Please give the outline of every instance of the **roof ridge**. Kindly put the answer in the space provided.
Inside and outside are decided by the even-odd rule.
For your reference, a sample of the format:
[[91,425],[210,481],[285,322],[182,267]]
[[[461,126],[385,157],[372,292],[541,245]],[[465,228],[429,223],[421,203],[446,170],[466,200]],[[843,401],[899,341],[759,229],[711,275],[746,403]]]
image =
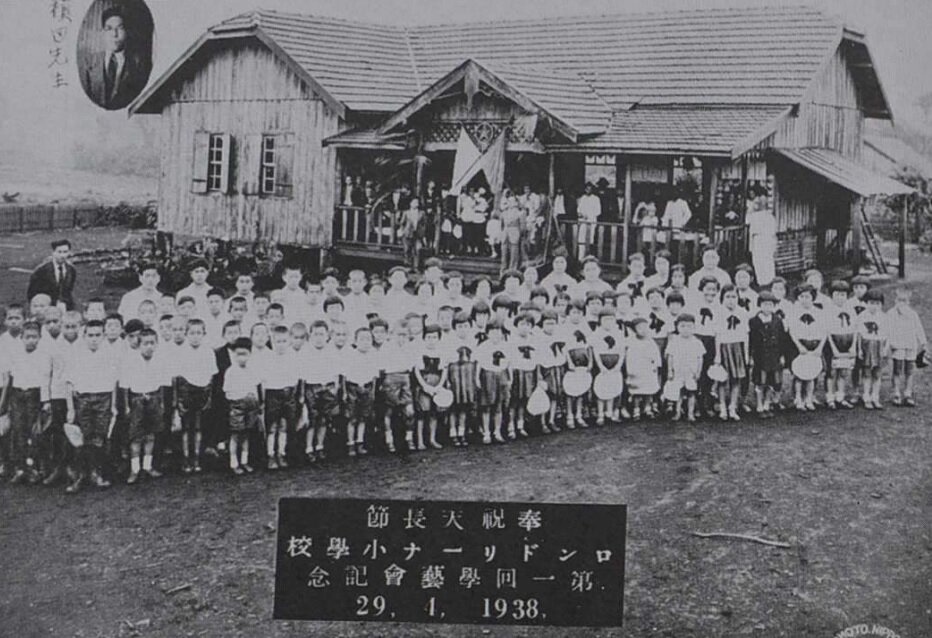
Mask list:
[[283,16],[295,16],[361,27],[378,27],[412,35],[416,38],[418,31],[446,27],[480,26],[490,24],[512,24],[533,25],[550,22],[556,18],[578,22],[583,22],[608,18],[646,18],[668,16],[729,14],[740,15],[758,14],[763,15],[777,13],[794,15],[802,11],[819,15],[828,21],[844,27],[844,22],[815,5],[806,2],[790,5],[764,5],[748,7],[683,8],[679,9],[623,12],[605,12],[589,14],[557,15],[529,19],[515,18],[492,20],[466,20],[459,22],[442,22],[406,25],[352,19],[305,12],[260,8],[245,12],[225,21],[231,21],[247,15],[264,14],[273,14]]

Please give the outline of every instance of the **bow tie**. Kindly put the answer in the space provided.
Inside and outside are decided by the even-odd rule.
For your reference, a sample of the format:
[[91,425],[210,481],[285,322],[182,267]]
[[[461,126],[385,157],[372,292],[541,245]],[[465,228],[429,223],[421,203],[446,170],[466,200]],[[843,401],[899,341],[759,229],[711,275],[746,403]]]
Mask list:
[[616,343],[616,340],[611,336],[609,335],[604,337],[604,341],[608,347],[610,349],[615,347]]
[[865,322],[865,327],[867,328],[868,334],[878,334],[879,330],[878,324],[874,322]]
[[750,310],[750,299],[748,298],[739,298],[738,301],[738,305],[744,309],[746,310]]
[[531,359],[531,355],[534,350],[534,346],[518,346],[518,351],[522,354],[524,359]]
[[659,332],[663,327],[665,323],[657,314],[652,312],[650,316],[651,316],[651,321],[649,325],[651,331],[655,332]]
[[700,311],[701,320],[701,324],[704,325],[709,321],[712,320],[713,316],[712,311],[708,308],[701,308]]
[[800,316],[800,321],[805,324],[808,325],[814,324],[815,320],[813,316],[807,313]]
[[845,312],[839,313],[840,324],[850,327],[851,323],[851,319],[849,314]]
[[733,315],[728,317],[727,322],[727,326],[729,330],[734,330],[742,321],[736,316]]

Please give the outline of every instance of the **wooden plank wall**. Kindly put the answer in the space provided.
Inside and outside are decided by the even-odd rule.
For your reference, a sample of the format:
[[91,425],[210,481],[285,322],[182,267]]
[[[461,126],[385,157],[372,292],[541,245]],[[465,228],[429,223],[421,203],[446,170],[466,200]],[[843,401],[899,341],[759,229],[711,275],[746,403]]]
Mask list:
[[801,102],[796,116],[786,118],[769,141],[769,146],[788,148],[818,147],[831,149],[850,157],[859,157],[861,153],[864,119],[860,106],[856,84],[849,68],[842,44],[821,73],[814,81],[807,94]]
[[[159,192],[159,225],[162,230],[193,235],[208,235],[231,240],[252,241],[258,238],[281,243],[329,247],[334,203],[335,150],[322,147],[322,139],[339,132],[340,120],[289,68],[262,45],[255,41],[234,40],[225,42],[192,65],[193,71],[174,91],[162,114],[161,173]],[[247,177],[243,169],[247,135],[292,133],[294,137],[293,195],[290,199],[241,194]],[[233,135],[230,192],[199,194],[191,193],[194,137],[198,130]]]

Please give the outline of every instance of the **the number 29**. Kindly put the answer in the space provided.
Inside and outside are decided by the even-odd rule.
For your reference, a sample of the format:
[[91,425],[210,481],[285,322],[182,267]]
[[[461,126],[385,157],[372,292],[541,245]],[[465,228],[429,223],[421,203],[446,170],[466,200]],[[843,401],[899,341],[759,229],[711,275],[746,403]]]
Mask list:
[[373,596],[371,599],[364,595],[359,595],[356,600],[357,607],[356,612],[356,616],[380,616],[386,611],[386,602],[384,597],[380,595]]
[[490,598],[483,598],[483,618],[490,618],[501,619],[510,614],[514,620],[533,620],[540,617],[539,602],[536,598],[510,600],[502,598],[488,599]]

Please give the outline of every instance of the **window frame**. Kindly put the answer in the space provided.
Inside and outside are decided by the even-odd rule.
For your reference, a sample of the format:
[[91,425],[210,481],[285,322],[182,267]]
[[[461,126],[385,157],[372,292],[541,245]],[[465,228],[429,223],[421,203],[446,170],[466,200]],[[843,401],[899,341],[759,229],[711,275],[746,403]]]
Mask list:
[[207,169],[207,192],[223,192],[223,177],[225,170],[224,164],[227,160],[230,149],[224,147],[225,135],[221,133],[210,133],[208,146]]
[[277,135],[271,134],[263,134],[261,137],[259,175],[259,194],[263,196],[276,196],[276,187],[278,160],[278,152],[276,141]]

